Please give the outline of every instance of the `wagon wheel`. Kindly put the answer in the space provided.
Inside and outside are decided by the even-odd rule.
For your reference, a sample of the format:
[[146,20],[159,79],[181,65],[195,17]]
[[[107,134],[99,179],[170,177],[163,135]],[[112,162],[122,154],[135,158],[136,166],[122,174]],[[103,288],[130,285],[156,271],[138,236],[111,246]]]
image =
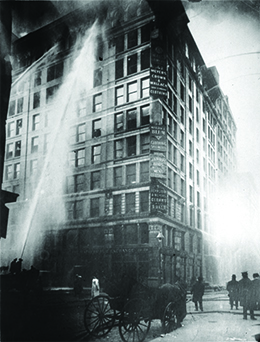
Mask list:
[[149,313],[149,308],[142,299],[137,298],[128,301],[124,307],[119,321],[119,332],[122,340],[125,342],[131,341],[132,342],[142,342],[145,338],[150,328],[151,322],[151,317]]
[[177,329],[177,319],[176,310],[176,306],[174,302],[170,302],[166,307],[163,314],[162,323],[162,329],[164,334],[168,333],[176,329]]
[[111,307],[110,301],[108,296],[100,295],[93,298],[87,305],[84,312],[84,324],[86,329],[92,336],[97,337],[101,337],[109,333],[114,325],[115,319],[115,311]]

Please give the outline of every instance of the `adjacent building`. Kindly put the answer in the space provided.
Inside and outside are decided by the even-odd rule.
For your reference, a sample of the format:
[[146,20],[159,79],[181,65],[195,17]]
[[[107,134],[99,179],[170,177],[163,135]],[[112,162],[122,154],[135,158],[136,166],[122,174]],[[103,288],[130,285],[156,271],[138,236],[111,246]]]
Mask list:
[[[74,273],[81,273],[88,283],[94,274],[104,282],[128,273],[152,286],[164,281],[173,282],[179,277],[189,283],[200,274],[207,280],[217,281],[215,267],[217,258],[211,244],[213,234],[209,206],[215,190],[222,178],[235,170],[235,150],[236,126],[226,97],[220,90],[217,68],[207,68],[188,27],[188,19],[181,1],[148,1],[144,0],[115,6],[115,1],[92,8],[89,4],[50,24],[15,41],[13,45],[13,83],[6,126],[7,137],[3,189],[19,193],[19,200],[11,205],[7,239],[3,243],[3,250],[8,247],[10,259],[17,257],[17,248],[25,256],[30,235],[41,241],[41,247],[27,255],[33,264],[51,274],[49,282],[53,285],[68,285]],[[75,77],[70,72],[84,45],[82,33],[92,26],[96,18],[101,29],[95,37],[94,61],[87,71],[86,83],[90,83],[88,90],[78,89],[75,97],[76,82],[61,90],[67,78]],[[60,168],[59,153],[51,154],[61,135],[63,140],[58,150],[65,163]],[[48,188],[51,183],[52,196],[44,196],[44,187]],[[61,122],[55,121],[62,107]],[[164,236],[161,243],[157,237],[159,232]],[[17,239],[23,245],[17,247]],[[60,182],[59,189],[54,187]],[[27,224],[26,232],[22,232]]]

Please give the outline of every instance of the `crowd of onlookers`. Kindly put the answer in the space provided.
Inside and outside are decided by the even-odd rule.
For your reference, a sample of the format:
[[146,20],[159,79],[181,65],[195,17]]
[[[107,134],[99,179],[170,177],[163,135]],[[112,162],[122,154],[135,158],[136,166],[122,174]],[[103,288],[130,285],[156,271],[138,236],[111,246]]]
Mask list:
[[250,280],[248,276],[248,272],[242,272],[242,279],[238,281],[236,279],[236,275],[233,273],[232,278],[227,284],[227,289],[229,293],[230,306],[232,310],[234,306],[238,309],[239,302],[243,309],[243,319],[247,319],[247,314],[249,310],[251,320],[255,320],[254,310],[260,310],[260,278],[258,273],[253,273],[253,280]]

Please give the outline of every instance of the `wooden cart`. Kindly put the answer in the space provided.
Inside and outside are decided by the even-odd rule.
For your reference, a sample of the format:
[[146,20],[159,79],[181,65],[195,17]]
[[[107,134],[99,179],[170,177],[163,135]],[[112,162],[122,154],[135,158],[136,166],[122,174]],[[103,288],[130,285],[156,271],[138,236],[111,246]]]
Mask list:
[[132,279],[125,278],[120,287],[121,290],[115,296],[115,293],[103,293],[89,301],[85,307],[84,316],[84,325],[89,334],[95,337],[101,337],[106,335],[113,327],[117,325],[119,329],[119,333],[123,341],[142,342],[145,338],[150,328],[152,319],[161,319],[162,325],[163,333],[167,333],[177,328],[186,314],[186,293],[181,289],[175,285],[166,284],[161,287],[156,289],[148,287]]

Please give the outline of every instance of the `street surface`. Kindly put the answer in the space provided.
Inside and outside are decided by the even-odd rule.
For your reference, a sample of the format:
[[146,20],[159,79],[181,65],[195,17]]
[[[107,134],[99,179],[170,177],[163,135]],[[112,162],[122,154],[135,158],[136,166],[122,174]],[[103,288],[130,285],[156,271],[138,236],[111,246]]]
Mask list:
[[[183,322],[183,327],[180,328],[166,335],[161,334],[161,325],[160,320],[153,320],[151,326],[150,330],[144,342],[186,342],[190,341],[197,342],[211,342],[246,341],[255,342],[254,334],[260,334],[260,311],[255,312],[257,320],[253,321],[248,316],[248,320],[243,320],[242,307],[237,310],[230,310],[230,307],[226,290],[219,292],[209,292],[204,295],[203,300],[204,312],[196,311],[195,312],[194,303],[191,301],[187,303],[187,315]],[[86,335],[82,334],[82,336],[78,335],[78,341],[85,341],[83,340],[105,342],[105,341],[118,342],[122,341],[118,333],[118,328],[116,327],[106,336],[99,339],[94,339],[90,338],[86,339]]]
[[[63,290],[56,291],[47,291],[39,296],[23,296],[17,292],[10,292],[1,297],[1,342],[12,341],[12,342],[31,341],[35,342],[40,341],[60,341],[64,342],[69,341],[76,341],[121,342],[117,325],[104,337],[99,339],[95,339],[89,336],[85,330],[83,321],[85,304],[85,296],[79,298],[75,297],[72,291]],[[255,341],[254,335],[260,332],[260,311],[256,312],[257,321],[247,320],[243,320],[242,311],[242,307],[237,310],[230,310],[227,293],[226,291],[220,292],[207,292],[203,298],[204,312],[194,311],[194,302],[187,302],[187,315],[183,322],[184,326],[166,335],[161,335],[161,324],[160,320],[153,320],[145,342],[184,342],[189,341],[200,342]]]

